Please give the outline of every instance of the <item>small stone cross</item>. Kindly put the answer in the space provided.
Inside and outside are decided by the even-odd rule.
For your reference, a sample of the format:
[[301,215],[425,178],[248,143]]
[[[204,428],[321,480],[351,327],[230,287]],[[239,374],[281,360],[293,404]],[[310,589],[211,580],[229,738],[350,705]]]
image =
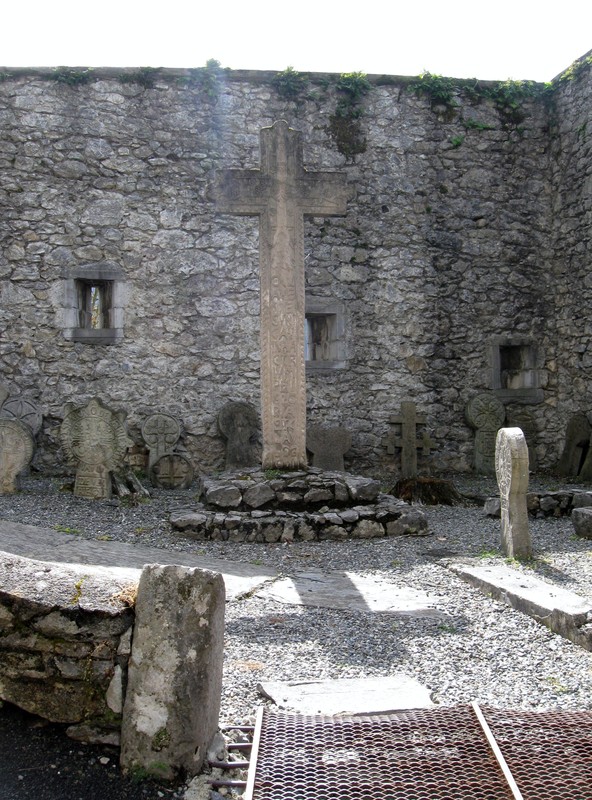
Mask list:
[[417,450],[421,449],[424,457],[428,457],[432,443],[428,433],[425,429],[418,433],[417,426],[426,424],[426,414],[417,414],[415,402],[410,401],[402,401],[400,414],[391,416],[389,422],[401,426],[400,436],[390,434],[383,441],[389,454],[394,454],[396,448],[401,450],[401,479],[417,477]]
[[218,211],[222,213],[259,216],[261,308],[260,322],[263,468],[302,468],[306,466],[306,407],[304,341],[305,306],[304,255],[304,215],[323,216],[344,214],[351,193],[343,173],[307,172],[303,167],[301,134],[289,128],[284,120],[260,131],[261,170],[224,170],[218,175],[214,191]]

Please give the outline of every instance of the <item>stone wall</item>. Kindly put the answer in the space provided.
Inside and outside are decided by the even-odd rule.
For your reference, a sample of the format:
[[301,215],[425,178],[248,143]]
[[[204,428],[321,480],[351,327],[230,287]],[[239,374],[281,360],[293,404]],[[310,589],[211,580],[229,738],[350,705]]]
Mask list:
[[218,728],[222,674],[225,590],[222,575],[179,566],[146,565],[142,571],[40,562],[0,552],[0,698],[48,720],[69,725],[66,732],[76,740],[122,745],[121,764],[126,771],[170,780],[181,772],[196,774],[203,763],[208,746]]
[[554,252],[554,292],[556,300],[556,338],[558,345],[556,375],[553,384],[556,406],[559,412],[556,418],[550,418],[549,422],[555,429],[558,422],[565,424],[564,418],[567,413],[588,412],[592,409],[592,386],[590,382],[592,320],[590,316],[592,305],[592,136],[591,110],[592,106],[592,69],[575,70],[572,78],[561,82],[556,93],[551,127],[550,168],[552,195],[552,225]]
[[[590,151],[583,124],[590,111],[590,68],[578,80],[557,89],[550,104],[539,94],[518,99],[518,113],[483,95],[486,84],[457,84],[448,104],[412,90],[411,78],[374,78],[355,106],[338,86],[337,76],[311,75],[307,86],[286,99],[268,73],[165,70],[154,75],[97,69],[88,83],[62,83],[41,72],[8,72],[0,84],[0,258],[1,298],[0,378],[12,395],[20,393],[39,403],[46,415],[36,458],[40,468],[61,468],[58,433],[65,401],[80,403],[96,395],[109,405],[127,410],[131,436],[139,443],[142,419],[155,410],[167,411],[183,421],[182,446],[200,472],[223,466],[223,443],[216,429],[216,414],[228,400],[248,401],[259,407],[259,339],[258,231],[256,218],[217,215],[210,193],[216,168],[259,168],[259,129],[281,118],[303,133],[305,168],[343,171],[356,191],[345,216],[305,220],[306,290],[316,308],[337,303],[343,315],[343,368],[307,370],[308,422],[346,425],[354,439],[345,466],[358,472],[394,470],[398,462],[385,447],[390,415],[410,398],[427,417],[433,443],[430,470],[471,468],[473,435],[463,416],[468,399],[495,386],[501,347],[525,348],[534,391],[511,390],[504,395],[510,424],[522,424],[526,410],[541,467],[554,465],[561,448],[561,433],[572,410],[587,404],[589,388],[573,380],[590,333],[583,313],[572,325],[573,307],[585,289],[590,205]],[[72,281],[101,269],[118,276],[117,299],[122,336],[110,344],[72,341]]]

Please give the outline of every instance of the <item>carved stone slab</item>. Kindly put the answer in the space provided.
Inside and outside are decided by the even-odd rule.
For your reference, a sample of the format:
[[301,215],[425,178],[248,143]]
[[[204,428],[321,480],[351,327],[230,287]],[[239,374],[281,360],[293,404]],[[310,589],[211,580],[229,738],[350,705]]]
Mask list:
[[524,434],[520,428],[501,428],[497,434],[496,443],[496,474],[500,493],[502,550],[508,558],[530,558],[532,554],[532,546],[528,524],[527,501],[528,479],[529,471],[528,450]]
[[400,435],[388,435],[383,441],[389,454],[394,454],[396,449],[401,449],[401,479],[416,478],[418,469],[417,450],[422,450],[424,458],[428,457],[432,444],[426,426],[426,414],[417,414],[416,405],[413,401],[402,401],[401,406],[401,413],[390,417],[390,424],[400,426]]
[[505,407],[495,395],[488,393],[481,393],[470,400],[467,405],[465,413],[468,424],[475,429],[475,442],[474,463],[475,471],[482,474],[494,474],[495,468],[496,434],[505,421]]
[[34,449],[34,441],[30,430],[23,424],[15,419],[0,419],[0,494],[8,494],[17,491],[17,477],[30,463]]
[[352,440],[350,432],[343,427],[308,426],[307,431],[307,439],[306,444],[307,448],[313,455],[313,466],[322,469],[332,471],[345,471],[343,455],[351,448]]
[[171,415],[164,413],[154,413],[146,418],[141,429],[142,436],[149,449],[149,456],[148,469],[150,470],[156,461],[160,459],[163,455],[172,453],[175,445],[179,439],[181,433],[179,422]]
[[[588,472],[587,456],[590,452],[590,441],[592,433],[592,427],[585,413],[576,413],[569,419],[566,430],[565,444],[557,468],[558,474],[567,477],[574,477],[580,475],[582,471]],[[586,479],[590,478],[582,475]]]
[[261,304],[261,379],[262,399],[263,467],[285,469],[306,467],[306,414],[304,336],[305,308],[304,275],[304,214],[319,216],[344,214],[351,192],[347,186],[345,173],[306,172],[303,167],[301,134],[289,128],[285,121],[277,121],[272,127],[261,129],[261,170],[224,170],[219,174],[214,191],[218,212],[259,216]]
[[126,412],[115,412],[101,402],[98,398],[94,398],[85,406],[77,408],[71,403],[66,404],[64,420],[61,427],[62,446],[70,461],[77,466],[74,495],[95,499],[107,498],[111,496],[111,472],[121,467],[128,447],[131,443],[127,435],[125,421]]
[[189,488],[193,480],[193,467],[187,458],[182,455],[175,453],[162,455],[152,467],[151,474],[154,485],[159,487],[168,489],[175,488]]
[[258,466],[258,460],[253,444],[253,438],[257,432],[258,426],[257,414],[253,406],[248,403],[233,401],[226,404],[218,414],[218,427],[220,432],[226,440],[226,462],[225,466],[227,471],[248,467]]
[[17,419],[28,427],[35,436],[41,428],[43,416],[39,408],[31,401],[25,398],[15,397],[10,397],[2,403],[0,410],[0,418]]

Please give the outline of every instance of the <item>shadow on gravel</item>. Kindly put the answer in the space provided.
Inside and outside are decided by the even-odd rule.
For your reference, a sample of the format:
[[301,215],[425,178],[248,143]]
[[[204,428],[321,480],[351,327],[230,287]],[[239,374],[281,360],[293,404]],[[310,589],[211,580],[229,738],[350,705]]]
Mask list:
[[65,733],[65,726],[50,724],[5,702],[0,709],[0,800],[155,800],[163,798],[173,800],[183,795],[175,790],[149,781],[135,781],[123,777],[119,769],[119,752],[117,748],[81,744],[69,739]]

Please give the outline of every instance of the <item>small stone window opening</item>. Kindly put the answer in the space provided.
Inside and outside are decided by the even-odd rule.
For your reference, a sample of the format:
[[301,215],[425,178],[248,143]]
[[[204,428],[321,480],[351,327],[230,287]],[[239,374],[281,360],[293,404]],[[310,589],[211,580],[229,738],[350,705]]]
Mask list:
[[321,362],[326,361],[334,361],[338,359],[338,345],[336,333],[337,327],[336,314],[307,314],[305,321],[305,361]]
[[62,317],[63,334],[67,340],[92,345],[115,344],[123,339],[124,305],[126,296],[125,285],[125,274],[118,264],[106,261],[86,264],[70,269],[64,275],[64,295]]
[[507,345],[499,347],[500,371],[500,388],[510,390],[515,389],[536,388],[538,376],[535,363],[535,356],[534,347],[527,345]]
[[78,280],[77,284],[79,319],[79,328],[88,329],[107,329],[113,327],[111,323],[113,290],[113,284],[109,281],[92,281]]
[[546,372],[544,368],[544,354],[540,346],[532,340],[506,337],[500,337],[495,339],[490,343],[491,387],[494,393],[502,402],[532,404],[544,402],[544,393],[543,388],[546,384]]

